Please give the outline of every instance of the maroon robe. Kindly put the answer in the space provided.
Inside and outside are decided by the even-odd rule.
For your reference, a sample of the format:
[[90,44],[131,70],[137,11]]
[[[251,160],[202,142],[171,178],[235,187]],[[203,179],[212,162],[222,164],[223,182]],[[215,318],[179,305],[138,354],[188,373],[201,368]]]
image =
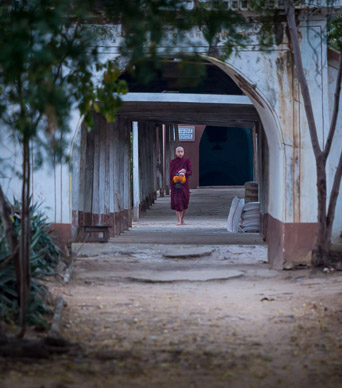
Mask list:
[[[175,159],[171,160],[170,165],[170,177],[171,199],[171,209],[178,211],[182,211],[187,209],[188,207],[190,197],[189,184],[189,178],[192,174],[192,169],[190,159],[184,157],[180,158],[176,157]],[[173,181],[173,177],[182,169],[186,169],[186,182],[182,186],[182,188],[175,188],[175,185]]]

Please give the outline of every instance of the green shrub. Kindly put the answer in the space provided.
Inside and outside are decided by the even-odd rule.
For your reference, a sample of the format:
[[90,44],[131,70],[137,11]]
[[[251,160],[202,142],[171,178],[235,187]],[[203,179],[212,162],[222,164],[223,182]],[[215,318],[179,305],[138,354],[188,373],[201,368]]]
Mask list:
[[[58,263],[59,259],[59,250],[53,241],[46,217],[40,209],[38,204],[33,204],[30,209],[31,219],[31,237],[30,254],[31,284],[27,308],[27,325],[34,326],[45,329],[48,325],[44,315],[51,312],[50,303],[50,295],[43,283],[44,278],[55,273],[54,269]],[[0,223],[0,318],[10,324],[15,324],[18,320],[19,314],[18,297],[17,295],[14,262],[4,232],[1,220]],[[20,203],[14,200],[12,221],[19,238],[21,229],[20,216]]]

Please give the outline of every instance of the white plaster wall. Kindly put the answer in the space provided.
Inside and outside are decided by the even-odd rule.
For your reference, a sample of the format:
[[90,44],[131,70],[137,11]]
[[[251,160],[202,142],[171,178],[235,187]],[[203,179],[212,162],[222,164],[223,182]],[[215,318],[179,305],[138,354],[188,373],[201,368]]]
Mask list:
[[2,187],[5,194],[11,202],[14,197],[19,200],[21,199],[21,181],[19,176],[21,169],[22,162],[21,151],[20,145],[13,139],[9,129],[1,129],[0,151],[1,159],[1,169],[0,178]]
[[[308,26],[304,23],[300,30],[302,38],[301,43],[301,49],[304,54],[302,58],[311,98],[316,125],[317,132],[321,147],[324,145],[328,128],[329,115],[328,88],[327,47],[323,32],[325,28],[325,21],[313,21]],[[301,186],[301,190],[300,194],[301,200],[300,208],[301,220],[308,222],[317,222],[317,203],[316,172],[315,161],[302,98],[299,92],[299,104],[298,108],[301,143],[301,168],[300,172]]]
[[[41,208],[46,214],[49,222],[54,223],[71,223],[70,201],[69,172],[69,165],[59,165],[53,166],[52,160],[48,160],[39,170],[33,170],[31,178],[32,182],[32,193],[33,202],[41,203]],[[22,182],[19,176],[15,174],[15,170],[21,171],[21,151],[18,145],[11,138],[6,132],[2,130],[3,133],[0,145],[0,152],[5,161],[7,168],[2,170],[2,174],[0,180],[6,196],[12,201],[13,196],[20,200],[21,196],[21,188]],[[70,143],[79,119],[79,113],[75,109],[70,116],[70,125],[71,131],[67,138],[67,142]]]
[[[217,61],[218,65],[231,76],[246,92],[255,105],[263,122],[269,146],[270,156],[269,213],[275,218],[284,222],[316,222],[317,202],[316,204],[315,167],[313,161],[313,154],[302,103],[298,103],[298,86],[293,80],[293,68],[287,56],[287,42],[268,53],[262,52],[255,46],[248,47],[231,57],[227,66]],[[305,26],[301,28],[302,40],[302,49],[306,51],[303,57],[313,101],[315,115],[322,143],[326,129],[328,110],[328,90],[327,86],[328,72],[327,65],[323,58],[326,58],[326,46],[318,34],[325,26],[324,22],[316,22],[312,25],[314,32],[310,33],[310,46],[306,37],[308,31]],[[34,196],[50,208],[48,215],[51,222],[71,223],[71,203],[69,166],[59,166],[52,170],[46,167],[34,174]],[[101,57],[103,61],[118,58],[119,33],[118,41],[108,42],[108,46],[104,47]],[[79,125],[80,118],[78,111],[72,111],[70,126],[73,130],[70,136],[70,143]],[[14,178],[10,181],[7,179],[8,190],[17,193],[20,188],[18,179]],[[247,81],[248,87],[244,89],[243,81]],[[296,178],[300,189],[296,192]],[[199,48],[201,40],[196,33]],[[201,49],[205,54],[206,50],[202,45]],[[317,68],[322,74],[316,73]]]
[[[328,184],[328,193],[330,193],[333,181],[333,177],[336,171],[337,166],[338,162],[339,156],[342,150],[342,98],[340,98],[340,107],[337,126],[331,149],[331,152],[327,162]],[[342,243],[341,232],[342,234],[342,184],[341,184],[339,196],[337,202],[336,209],[335,218],[333,226],[332,239],[333,243]],[[337,73],[337,62],[333,61],[332,62],[328,69],[329,83],[329,97],[330,115],[332,114]]]
[[[275,218],[283,222],[293,222],[293,207],[292,203],[293,171],[292,155],[293,131],[293,123],[292,74],[289,70],[286,56],[287,46],[283,46],[271,52],[267,53],[252,48],[240,51],[238,55],[230,57],[228,68],[220,67],[229,74],[252,100],[258,112],[263,123],[269,146],[270,166],[269,198],[268,213]],[[241,75],[252,86],[252,95],[236,77],[236,73]],[[233,71],[228,70],[233,67]]]

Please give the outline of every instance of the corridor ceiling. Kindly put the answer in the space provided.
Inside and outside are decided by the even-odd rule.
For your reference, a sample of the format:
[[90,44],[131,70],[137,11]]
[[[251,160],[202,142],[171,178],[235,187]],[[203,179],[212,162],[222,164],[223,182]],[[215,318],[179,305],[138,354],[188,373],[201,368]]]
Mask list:
[[259,120],[258,114],[248,97],[239,95],[234,96],[195,94],[171,93],[130,93],[123,98],[124,102],[118,114],[122,117],[127,118],[132,121],[139,121],[152,122],[164,124],[177,124],[175,123],[233,127],[250,128]]

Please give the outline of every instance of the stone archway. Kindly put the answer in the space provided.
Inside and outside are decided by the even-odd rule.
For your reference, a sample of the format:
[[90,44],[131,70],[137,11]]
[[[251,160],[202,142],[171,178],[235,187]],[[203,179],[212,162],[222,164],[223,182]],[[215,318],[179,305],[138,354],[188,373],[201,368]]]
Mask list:
[[[229,63],[225,63],[215,58],[210,57],[206,57],[207,60],[215,64],[232,78],[245,94],[249,97],[258,113],[267,139],[267,156],[265,161],[267,164],[265,171],[267,175],[266,180],[267,186],[264,194],[267,198],[267,204],[262,215],[264,227],[266,231],[265,238],[268,243],[268,255],[271,265],[276,268],[281,268],[285,259],[284,254],[286,241],[285,240],[285,230],[286,216],[288,213],[287,207],[289,200],[286,195],[289,188],[289,182],[286,182],[286,171],[287,167],[285,146],[283,130],[279,118],[279,114],[273,109],[271,105],[255,83],[248,79],[246,75],[241,73],[236,67]],[[291,198],[293,194],[290,188]]]
[[[265,153],[262,162],[264,166],[264,188],[262,219],[267,231],[266,236],[269,247],[269,258],[271,265],[280,268],[285,258],[288,243],[286,230],[288,222],[293,222],[292,210],[293,182],[289,177],[289,173],[293,169],[291,160],[288,153],[292,153],[292,149],[285,146],[284,133],[278,112],[259,88],[233,65],[222,62],[214,58],[203,56],[202,58],[221,70],[228,75],[250,100],[258,113],[266,139],[264,146]],[[129,107],[120,114],[128,121],[145,121],[148,113],[151,122],[182,123],[181,117],[166,118],[162,121],[160,110],[151,111],[151,106],[173,106],[177,100],[172,101],[170,93],[155,93],[156,96],[145,96],[149,93],[140,93],[139,99],[132,98],[125,103],[123,107],[133,104],[135,108],[134,113],[130,113]],[[174,97],[179,100],[177,107],[189,106],[189,102],[193,104],[204,104],[203,95],[192,95],[192,101],[187,101],[187,95],[181,93]],[[222,103],[219,109],[224,113],[226,109]],[[150,195],[155,195],[153,190]],[[178,111],[175,107],[173,112]],[[288,141],[287,146],[291,146]]]

